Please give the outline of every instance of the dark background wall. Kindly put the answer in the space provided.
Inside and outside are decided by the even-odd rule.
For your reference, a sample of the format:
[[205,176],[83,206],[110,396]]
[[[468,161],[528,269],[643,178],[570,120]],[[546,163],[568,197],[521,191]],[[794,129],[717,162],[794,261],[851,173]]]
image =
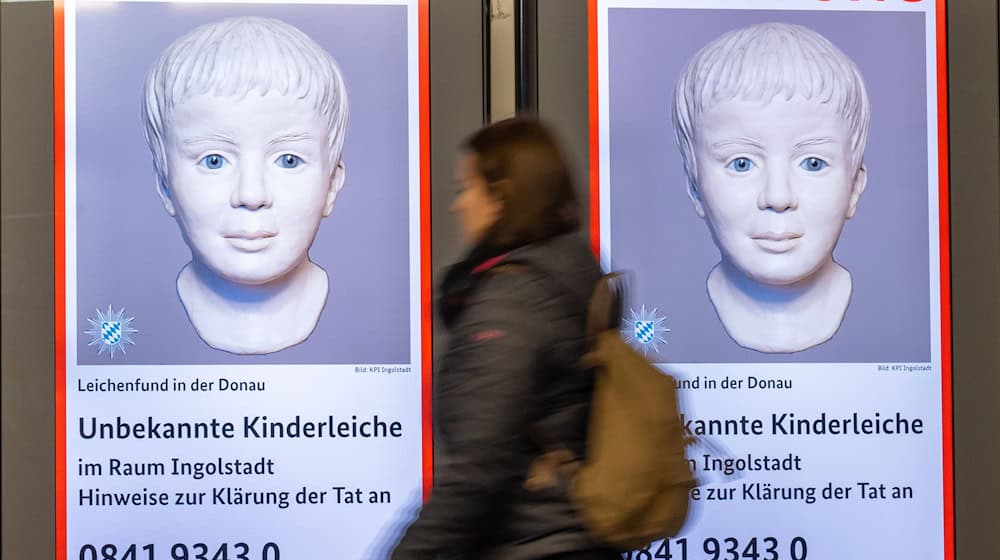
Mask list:
[[[2,403],[2,559],[54,558],[54,498],[53,273],[52,2],[0,2],[0,256],[0,308]],[[951,0],[949,8],[953,289],[957,547],[959,559],[990,558],[995,554],[995,531],[1000,519],[1000,437],[1000,281],[1000,94],[997,4],[995,0]],[[447,207],[452,191],[452,164],[457,144],[482,122],[482,6],[473,0],[430,0],[431,80],[432,267],[437,271],[460,254],[460,247]],[[544,0],[538,3],[538,108],[541,115],[559,130],[584,195],[588,174],[587,67],[586,4],[578,0]]]
[[[537,75],[537,103],[539,115],[557,130],[572,168],[580,201],[589,201],[589,122],[588,118],[587,13],[583,2],[572,0],[542,0],[537,3]],[[583,213],[586,228],[589,228],[589,208],[585,207]]]
[[437,276],[441,269],[459,257],[461,249],[456,226],[448,211],[448,207],[454,192],[454,162],[459,144],[483,123],[483,46],[482,6],[478,0],[430,0],[431,149],[432,175],[431,187],[432,205],[432,266]]
[[950,117],[954,402],[956,497],[956,539],[959,560],[996,556],[996,529],[1000,524],[1000,436],[996,435],[1000,424],[1000,160],[1000,129],[998,125],[998,24],[1000,17],[996,0],[951,0],[948,13]]
[[54,558],[55,490],[53,296],[53,119],[52,2],[0,2],[0,225],[0,332],[2,336],[0,355],[2,441],[2,558]]

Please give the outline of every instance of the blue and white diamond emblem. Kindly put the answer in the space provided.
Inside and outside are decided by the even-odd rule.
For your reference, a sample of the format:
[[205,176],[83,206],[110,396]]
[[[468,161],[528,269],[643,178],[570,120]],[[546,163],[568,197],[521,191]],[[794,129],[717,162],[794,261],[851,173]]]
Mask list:
[[116,351],[124,356],[126,345],[135,345],[131,335],[139,331],[132,326],[135,317],[125,317],[125,308],[115,311],[110,304],[106,312],[100,309],[96,310],[97,318],[87,317],[91,328],[83,332],[91,336],[88,346],[97,346],[98,356],[107,351],[110,357],[114,358]]
[[101,337],[104,344],[116,344],[122,339],[122,326],[121,321],[103,321],[101,324]]
[[644,304],[639,311],[631,309],[629,317],[624,320],[624,326],[621,335],[630,343],[645,354],[649,351],[659,352],[659,344],[667,344],[664,335],[671,330],[664,326],[666,316],[658,316],[655,308],[651,311],[647,311]]
[[647,320],[640,320],[635,322],[634,329],[634,334],[637,341],[643,344],[649,344],[654,341],[655,327],[653,321]]

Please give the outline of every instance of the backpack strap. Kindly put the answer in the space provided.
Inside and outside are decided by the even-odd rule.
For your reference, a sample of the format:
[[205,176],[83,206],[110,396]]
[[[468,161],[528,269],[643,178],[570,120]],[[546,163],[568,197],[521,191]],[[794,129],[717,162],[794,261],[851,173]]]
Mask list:
[[620,330],[626,289],[626,275],[621,272],[612,272],[603,275],[599,280],[588,304],[586,333],[591,347],[599,333],[609,330],[616,331]]

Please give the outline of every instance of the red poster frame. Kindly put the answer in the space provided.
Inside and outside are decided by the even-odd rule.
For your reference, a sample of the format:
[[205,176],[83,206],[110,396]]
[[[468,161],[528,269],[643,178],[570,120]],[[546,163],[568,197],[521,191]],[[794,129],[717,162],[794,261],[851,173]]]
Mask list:
[[[943,507],[944,560],[955,560],[954,470],[952,359],[950,220],[948,116],[947,15],[947,0],[929,0],[935,2],[936,28],[938,175],[939,238],[941,305],[941,372]],[[593,253],[599,258],[601,254],[600,235],[600,181],[598,55],[597,35],[598,0],[588,0],[588,95],[590,182],[589,200],[590,240]],[[905,0],[910,2],[922,0]]]
[[[65,150],[65,13],[63,0],[55,0],[53,4],[54,70],[53,82],[54,150],[54,284],[55,310],[54,318],[55,366],[55,470],[56,560],[67,560],[66,381],[66,304]],[[417,0],[418,17],[419,117],[420,285],[421,387],[421,459],[423,496],[426,501],[433,483],[433,445],[431,424],[432,334],[432,284],[430,222],[430,155],[429,0]]]

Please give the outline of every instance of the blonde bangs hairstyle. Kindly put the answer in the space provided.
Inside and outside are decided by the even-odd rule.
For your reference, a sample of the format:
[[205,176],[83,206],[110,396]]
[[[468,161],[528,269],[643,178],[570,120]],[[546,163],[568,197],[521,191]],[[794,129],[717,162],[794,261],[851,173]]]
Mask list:
[[147,75],[143,92],[142,115],[145,126],[145,138],[152,155],[158,179],[165,190],[169,187],[165,148],[165,133],[174,107],[188,98],[205,95],[243,98],[252,91],[264,95],[272,91],[312,103],[319,117],[325,119],[328,131],[328,157],[332,174],[339,164],[348,120],[347,90],[339,67],[331,55],[300,30],[280,20],[256,17],[237,17],[201,26],[178,39],[166,49]]
[[697,188],[697,163],[694,154],[695,138],[704,113],[718,103],[735,99],[747,101],[768,101],[779,95],[788,101],[797,95],[805,99],[831,105],[847,122],[849,128],[853,175],[861,167],[868,138],[870,115],[869,99],[863,78],[857,66],[841,51],[823,36],[803,26],[781,23],[765,23],[734,30],[721,36],[704,47],[693,57],[675,85],[673,111],[675,138],[682,156],[684,169],[691,187]]

